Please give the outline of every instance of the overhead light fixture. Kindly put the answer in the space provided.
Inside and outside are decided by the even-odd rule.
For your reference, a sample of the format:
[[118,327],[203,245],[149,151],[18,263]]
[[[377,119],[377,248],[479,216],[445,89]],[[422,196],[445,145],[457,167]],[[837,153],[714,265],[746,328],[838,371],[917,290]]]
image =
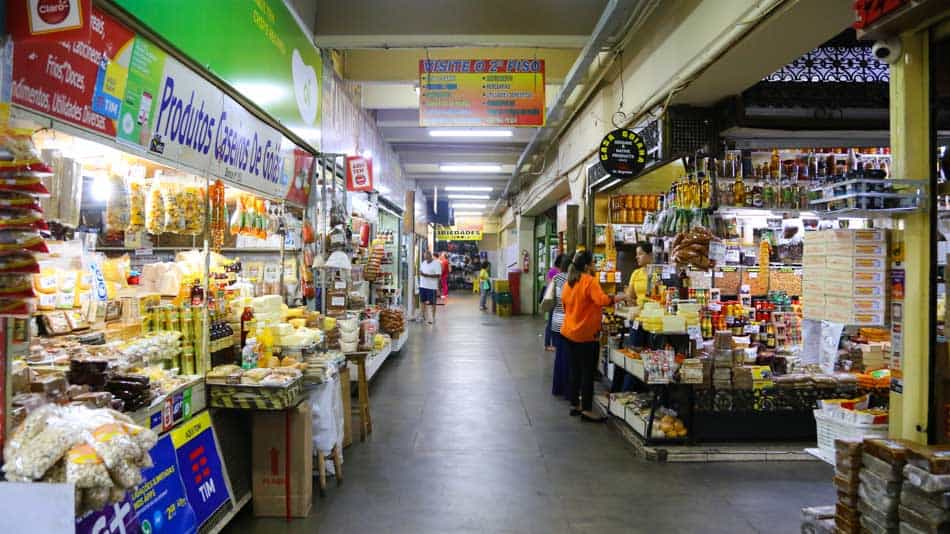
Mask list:
[[469,130],[430,130],[429,135],[433,137],[453,137],[490,138],[513,137],[513,130],[482,129],[471,129]]
[[446,191],[476,192],[489,192],[493,190],[493,187],[487,186],[447,186],[443,188]]
[[501,165],[495,164],[442,164],[440,167],[440,171],[446,173],[499,173],[502,169]]
[[281,101],[288,93],[287,88],[282,85],[264,82],[237,82],[233,85],[235,89],[249,100],[258,105],[263,106]]
[[451,206],[454,209],[485,209],[487,204],[480,203],[452,203]]
[[448,198],[453,199],[483,200],[489,200],[491,196],[487,195],[467,194],[447,194]]
[[483,212],[463,211],[458,211],[460,212],[455,212],[455,216],[458,217],[479,217],[483,216]]

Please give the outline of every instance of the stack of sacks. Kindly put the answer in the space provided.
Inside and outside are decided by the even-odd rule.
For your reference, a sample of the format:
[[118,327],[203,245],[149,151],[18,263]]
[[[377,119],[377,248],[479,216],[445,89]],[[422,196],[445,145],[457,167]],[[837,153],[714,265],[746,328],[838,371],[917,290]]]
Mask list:
[[858,508],[860,512],[860,522],[863,529],[872,532],[897,532],[899,527],[898,509],[901,500],[902,482],[901,474],[906,460],[906,447],[898,442],[885,439],[868,439],[864,441],[860,477]]
[[927,447],[914,444],[907,444],[907,463],[903,470],[903,484],[899,507],[900,531],[910,533],[950,532],[950,450],[945,447]]
[[802,517],[801,530],[801,534],[832,534],[835,530],[835,506],[818,506],[802,508],[801,513]]
[[835,444],[835,472],[834,483],[838,494],[838,498],[835,509],[835,524],[837,532],[858,534],[861,530],[858,508],[858,499],[861,467],[862,469],[862,442],[858,440],[852,440],[836,439]]

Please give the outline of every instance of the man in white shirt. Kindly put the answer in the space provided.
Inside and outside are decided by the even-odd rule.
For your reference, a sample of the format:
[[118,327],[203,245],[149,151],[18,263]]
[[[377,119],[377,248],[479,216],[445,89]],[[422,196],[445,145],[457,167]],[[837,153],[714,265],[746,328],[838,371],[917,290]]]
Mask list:
[[435,318],[440,279],[442,275],[442,264],[434,259],[431,253],[427,249],[424,253],[423,261],[420,266],[420,280],[419,282],[420,300],[422,304],[423,318],[426,319],[426,309],[431,308],[431,319],[427,320],[428,324],[433,324]]

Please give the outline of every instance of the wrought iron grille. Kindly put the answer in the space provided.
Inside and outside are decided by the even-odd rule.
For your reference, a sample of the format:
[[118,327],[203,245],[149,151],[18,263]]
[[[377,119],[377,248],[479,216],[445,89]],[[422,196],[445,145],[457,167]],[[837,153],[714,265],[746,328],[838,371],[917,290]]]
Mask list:
[[762,80],[769,82],[837,82],[846,83],[889,82],[889,67],[873,56],[870,46],[822,46],[802,56]]

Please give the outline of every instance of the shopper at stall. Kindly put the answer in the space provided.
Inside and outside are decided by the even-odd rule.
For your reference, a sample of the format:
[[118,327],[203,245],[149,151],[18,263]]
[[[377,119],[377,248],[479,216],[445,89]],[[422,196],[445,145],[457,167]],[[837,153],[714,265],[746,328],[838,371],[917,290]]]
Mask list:
[[479,289],[481,293],[480,300],[480,310],[485,311],[487,310],[487,300],[490,296],[491,292],[490,271],[490,263],[486,261],[481,264],[481,268],[478,275],[477,282],[479,285]]
[[[420,266],[420,280],[419,284],[420,292],[420,300],[422,304],[423,318],[429,324],[433,324],[435,319],[439,288],[439,283],[442,276],[443,268],[440,262],[434,259],[433,255],[427,250],[424,253],[423,261]],[[431,318],[427,319],[426,312],[427,308],[431,310]]]
[[[545,350],[549,352],[555,352],[555,347],[552,335],[552,313],[548,313],[544,336]],[[565,254],[558,254],[553,265],[546,274],[545,278],[546,284],[550,284],[555,276],[563,271],[560,267],[565,258]],[[541,296],[543,297],[544,291]]]
[[570,257],[566,255],[558,255],[558,261],[559,272],[552,279],[550,283],[554,285],[554,307],[550,314],[550,320],[552,341],[555,348],[555,357],[552,390],[552,395],[563,396],[569,400],[570,364],[565,341],[561,334],[561,329],[564,319],[564,308],[562,298],[563,287],[567,281]]
[[631,275],[626,290],[627,301],[633,306],[642,305],[647,296],[648,286],[648,267],[652,262],[652,245],[647,242],[639,242],[636,247],[636,257],[637,267]]
[[448,279],[451,268],[447,252],[443,252],[439,259],[441,266],[441,296],[443,300],[448,298]]
[[567,350],[571,364],[569,397],[573,407],[571,415],[580,415],[584,421],[601,422],[607,420],[593,411],[593,382],[599,348],[598,336],[601,328],[602,307],[625,300],[627,296],[620,294],[612,297],[603,292],[594,274],[593,255],[585,250],[576,253],[568,271],[567,280],[562,293],[564,316],[561,332],[567,346]]

